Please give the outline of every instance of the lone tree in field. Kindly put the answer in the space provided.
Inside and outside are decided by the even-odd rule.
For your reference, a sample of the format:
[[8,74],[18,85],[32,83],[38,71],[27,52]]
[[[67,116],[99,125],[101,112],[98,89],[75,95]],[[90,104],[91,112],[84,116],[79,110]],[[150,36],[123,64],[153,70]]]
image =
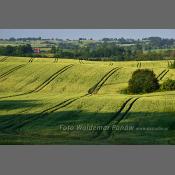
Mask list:
[[128,92],[131,93],[135,93],[133,94],[140,93],[147,93],[152,92],[158,89],[159,89],[159,83],[153,71],[152,71],[148,69],[139,69],[134,72],[133,73],[131,79],[129,80],[128,87]]

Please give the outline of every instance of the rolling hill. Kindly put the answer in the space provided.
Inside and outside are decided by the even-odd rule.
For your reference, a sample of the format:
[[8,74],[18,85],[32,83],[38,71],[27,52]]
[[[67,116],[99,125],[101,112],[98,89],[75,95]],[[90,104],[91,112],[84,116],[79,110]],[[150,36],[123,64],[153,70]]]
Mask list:
[[[137,95],[130,95],[122,93],[122,90],[126,88],[133,71],[138,70],[138,62],[134,61],[114,62],[82,61],[70,59],[59,59],[57,63],[51,58],[37,58],[33,59],[21,57],[9,57],[5,59],[1,56],[0,70],[0,144],[175,144],[175,91],[159,92]],[[139,63],[142,68],[147,68],[153,70],[159,78],[161,83],[168,78],[175,79],[175,70],[167,68],[167,61],[143,61]]]

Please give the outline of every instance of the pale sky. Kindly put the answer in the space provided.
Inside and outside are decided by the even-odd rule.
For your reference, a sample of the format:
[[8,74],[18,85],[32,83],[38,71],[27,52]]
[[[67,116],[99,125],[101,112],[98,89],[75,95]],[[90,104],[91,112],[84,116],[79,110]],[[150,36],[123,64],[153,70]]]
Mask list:
[[147,37],[156,36],[164,38],[174,38],[175,40],[175,29],[0,29],[0,38],[4,38],[2,39],[13,37],[17,38],[28,37],[35,37],[50,38],[69,39],[77,39],[81,37],[87,38],[100,39],[107,37],[110,38],[120,38],[122,37],[127,38],[131,38],[135,39]]

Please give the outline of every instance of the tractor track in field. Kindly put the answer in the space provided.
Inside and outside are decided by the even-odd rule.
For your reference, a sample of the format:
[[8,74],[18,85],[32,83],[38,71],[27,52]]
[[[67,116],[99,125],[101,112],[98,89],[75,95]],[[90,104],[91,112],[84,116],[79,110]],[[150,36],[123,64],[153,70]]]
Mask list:
[[[121,110],[120,115],[119,113],[117,117],[116,115],[116,118],[114,118],[113,122],[114,121],[116,120],[114,119],[118,118],[118,116],[121,115],[117,121],[116,122],[115,125],[118,125],[126,116],[130,111],[136,101],[142,97],[137,97],[135,98],[131,98],[134,100],[129,104],[128,109],[126,106],[126,111],[122,114],[121,112],[122,112]],[[108,136],[109,138],[112,132],[110,132]]]
[[[52,75],[46,80],[41,84],[34,89],[30,91],[19,94],[12,95],[1,97],[0,98],[1,99],[9,98],[11,97],[15,97],[19,96],[26,95],[37,92],[41,91],[41,90],[49,84],[56,78],[61,74],[73,66],[73,64],[71,64],[69,65],[64,67],[58,71],[56,72]],[[96,91],[96,93],[100,90],[103,85],[111,75],[115,73],[116,71],[120,69],[121,68],[116,69],[118,68],[115,68],[113,69],[106,74],[105,75],[96,85],[95,83],[95,89],[93,89],[93,92]],[[92,94],[90,93],[89,92],[88,90],[88,93],[89,94]],[[100,87],[99,85],[100,83]]]
[[162,80],[164,77],[169,71],[169,68],[168,70],[164,69],[157,77],[158,80]]
[[113,62],[111,62],[110,61],[109,66],[113,66]]
[[[77,97],[70,98],[63,101],[59,103],[52,107],[48,108],[37,114],[33,116],[29,117],[26,119],[24,120],[23,118],[19,125],[14,126],[13,121],[14,123],[16,121],[12,119],[11,121],[12,123],[9,125],[4,126],[6,127],[1,128],[1,130],[7,129],[7,130],[12,127],[13,127],[13,132],[14,132],[24,126],[32,122],[44,117],[45,116],[47,116],[56,111],[65,107],[82,98],[85,97],[91,96],[92,94],[87,93],[87,94]],[[101,82],[100,80],[96,85],[98,84],[99,85],[100,83],[100,87],[99,90],[102,86],[112,74],[113,74],[120,68],[115,68],[111,70],[107,73],[101,78]],[[29,93],[35,92],[34,90],[31,92]],[[68,67],[69,66],[70,68],[70,65],[66,66]],[[73,66],[72,64],[71,67]],[[35,88],[38,89],[40,88]]]
[[69,69],[73,66],[73,64],[69,64],[71,65],[68,65],[59,70],[53,74],[41,84],[34,89],[30,91],[19,94],[12,95],[1,97],[0,98],[0,99],[4,99],[7,98],[20,96],[29,94],[38,92],[42,90],[44,88],[54,80],[61,74]]
[[169,71],[168,69],[159,79],[160,80],[162,80]]
[[[38,114],[34,115],[36,116],[29,117],[31,118],[26,120],[28,121],[23,121],[20,125],[16,126],[15,130],[16,129],[18,129],[28,124],[29,124],[29,123],[44,117],[45,116],[47,116],[56,111],[65,107],[82,98],[85,97],[91,96],[92,94],[87,93],[87,94],[77,97],[70,98],[63,101],[52,107],[48,108],[44,110]],[[118,68],[114,68],[104,75],[98,83],[95,84],[98,85],[100,84],[100,88],[99,86],[98,91],[112,74],[113,75],[116,71],[120,69],[120,68],[116,67]],[[94,91],[96,89],[95,87]]]
[[23,64],[20,64],[22,65],[15,66],[15,67],[0,75],[0,79],[5,78],[10,74],[13,73],[23,67],[27,65]]
[[112,69],[103,76],[95,85],[88,90],[88,93],[91,94],[97,94],[98,92],[102,87],[107,80],[116,72],[120,69],[122,68],[120,68],[116,67]]
[[[24,118],[21,117],[21,121],[20,124],[19,124],[15,126],[16,121],[16,117],[14,117],[10,119],[2,121],[3,122],[12,122],[4,126],[0,126],[1,133],[2,132],[7,133],[18,133],[17,130],[26,125],[32,122],[42,118],[45,116],[50,114],[62,108],[67,106],[75,101],[87,96],[89,96],[89,94],[86,94],[81,96],[67,99],[54,106],[44,110],[43,111],[39,113],[24,119]],[[113,122],[118,118],[119,118],[116,122],[115,126],[116,125],[119,124],[125,117],[129,112],[133,106],[136,101],[143,97],[132,97],[126,100],[125,101],[120,108],[105,125],[102,126],[110,125]],[[95,134],[95,136],[93,136],[93,139],[98,137],[102,134],[103,130],[101,130],[101,131]],[[126,110],[122,115],[122,112],[125,108],[129,102],[131,102]],[[109,134],[108,132],[108,138],[109,138],[112,132],[112,129]],[[145,97],[151,97],[156,96],[158,95],[155,95],[151,96],[142,96]],[[170,95],[175,95],[173,94],[167,94]],[[132,98],[133,100],[131,103]],[[8,129],[13,128],[10,130]],[[17,117],[19,118],[18,115]],[[17,122],[19,123],[19,121]]]
[[137,68],[139,68],[140,70],[141,66],[141,62],[138,62],[137,64]]
[[34,61],[34,57],[31,57],[28,62],[31,63]]
[[30,93],[35,92],[39,92],[40,91],[49,84],[61,74],[72,67],[73,67],[73,64],[69,65],[68,65],[59,70],[53,74],[41,84],[34,89],[35,90],[30,91]]
[[[111,127],[111,125],[110,127],[111,123],[115,121],[116,121],[115,125],[118,125],[125,117],[129,112],[136,101],[142,97],[132,97],[128,99],[127,99],[122,105],[118,111],[114,114],[108,122],[103,125],[104,126],[110,126],[109,131],[108,136],[109,138],[112,132]],[[93,138],[97,138],[98,137],[102,134],[103,130],[98,131],[100,132],[96,132],[96,133],[93,137]],[[122,115],[122,113],[125,108],[126,108],[126,110]],[[128,103],[129,104],[129,105],[127,108]],[[130,102],[131,102],[130,105],[129,102]]]
[[160,73],[156,78],[159,79],[159,77],[167,70],[165,69],[161,72]]
[[0,61],[1,62],[2,62],[6,61],[9,56],[5,56],[7,57],[2,58]]
[[[15,127],[13,121],[16,121],[12,119],[11,122],[13,122],[9,125],[4,126],[6,127],[1,128],[1,130],[7,129],[7,130],[12,127],[14,132],[24,126],[34,121],[49,115],[54,112],[67,106],[80,99],[84,97],[90,96],[92,95],[91,93],[87,93],[87,94],[77,97],[70,98],[61,102],[54,106],[46,109],[39,113],[24,120],[24,119],[18,124]],[[94,88],[92,92],[94,92],[95,90],[96,94],[103,85],[116,71],[120,69],[121,68],[115,67],[117,68],[114,68],[108,72],[101,78],[99,82],[94,85],[93,88]],[[39,86],[33,90],[27,93],[19,94],[14,96],[24,95],[30,93],[37,92],[42,89],[49,83],[51,83],[48,81],[52,81],[57,77],[58,72],[61,72],[61,71],[59,71],[55,73],[50,77],[43,83]],[[62,70],[62,72],[73,66],[74,65],[69,65],[65,67]]]
[[54,58],[54,59],[53,63],[57,63],[58,62],[58,58]]
[[[102,126],[108,126],[113,122],[115,122],[114,125],[118,125],[126,116],[129,113],[136,101],[140,99],[141,98],[146,97],[150,98],[148,97],[161,96],[163,95],[152,95],[150,96],[146,96],[132,97],[128,99],[124,102],[120,108],[107,123],[106,123]],[[101,131],[95,133],[93,137],[93,138],[97,138],[98,137],[102,134],[103,130],[99,130]],[[108,137],[106,138],[109,138],[112,133],[112,131],[111,126],[109,130]],[[126,109],[124,113],[122,115],[122,113],[124,109]],[[165,94],[168,95],[175,95],[173,94]],[[129,105],[127,108],[128,103],[129,104]],[[131,102],[130,105],[129,102],[130,102]]]
[[65,107],[78,100],[84,97],[89,96],[89,94],[87,94],[77,97],[70,98],[61,102],[54,106],[46,109],[39,113],[29,117],[25,119],[23,118],[21,118],[22,121],[18,124],[15,126],[15,117],[13,120],[13,118],[9,120],[8,120],[4,122],[10,122],[9,124],[3,127],[0,127],[1,132],[2,131],[6,131],[4,130],[8,131],[11,127],[11,131],[13,132],[17,132],[17,130],[32,122],[42,118],[49,115],[54,112]]
[[12,67],[8,65],[9,66],[6,66],[2,67],[0,71],[2,71],[1,74],[5,73],[5,70],[7,72],[11,67],[12,69]]
[[83,59],[79,59],[79,63],[82,64],[84,64]]

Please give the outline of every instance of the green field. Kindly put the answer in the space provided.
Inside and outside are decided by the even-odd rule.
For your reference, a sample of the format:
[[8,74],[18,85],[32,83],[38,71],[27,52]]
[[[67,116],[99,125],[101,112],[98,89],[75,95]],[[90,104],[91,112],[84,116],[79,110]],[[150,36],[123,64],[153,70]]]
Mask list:
[[[137,69],[137,61],[113,62],[107,62],[87,61],[79,62],[79,60],[67,59],[60,59],[55,63],[53,58],[35,58],[32,62],[28,62],[31,58],[13,57],[9,57],[3,61],[4,57],[0,57],[0,74],[0,144],[175,144],[175,91],[159,92],[137,95],[130,95],[121,93],[122,90],[126,88],[133,72]],[[155,71],[157,77],[163,70],[168,70],[167,65],[167,61],[145,61],[141,63],[141,68],[148,68]],[[160,83],[169,78],[175,79],[175,70],[170,69],[165,76],[161,79]],[[107,127],[102,131],[100,127]]]

